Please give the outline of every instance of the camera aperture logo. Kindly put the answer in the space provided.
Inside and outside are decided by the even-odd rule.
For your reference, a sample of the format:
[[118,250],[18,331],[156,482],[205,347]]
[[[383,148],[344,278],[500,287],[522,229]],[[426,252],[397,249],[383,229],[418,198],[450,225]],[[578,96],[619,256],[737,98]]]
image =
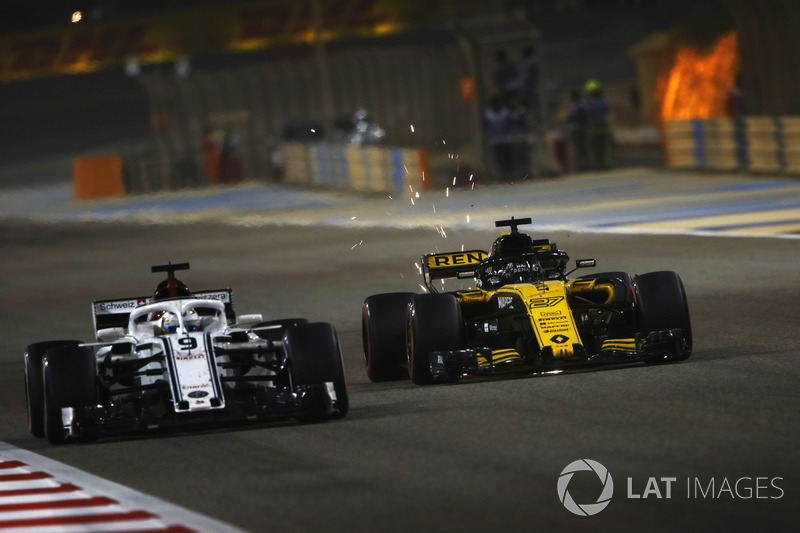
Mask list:
[[[559,499],[566,509],[575,514],[581,516],[591,516],[597,514],[607,507],[613,494],[614,486],[612,477],[606,468],[599,462],[589,459],[579,459],[567,465],[561,473],[558,480],[557,488]],[[592,471],[597,475],[603,485],[602,490],[596,502],[580,504],[575,502],[568,490],[568,486],[575,473],[582,471]]]

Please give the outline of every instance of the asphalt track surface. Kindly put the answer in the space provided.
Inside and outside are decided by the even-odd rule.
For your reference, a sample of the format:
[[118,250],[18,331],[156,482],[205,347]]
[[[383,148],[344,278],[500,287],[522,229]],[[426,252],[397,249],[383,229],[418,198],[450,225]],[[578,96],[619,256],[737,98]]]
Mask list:
[[[794,239],[555,232],[548,235],[574,258],[597,257],[600,270],[652,271],[676,270],[687,286],[696,346],[691,359],[680,364],[626,367],[497,381],[469,379],[449,386],[417,387],[408,382],[373,384],[366,379],[361,348],[360,311],[364,297],[377,292],[420,289],[414,262],[426,251],[488,247],[497,232],[463,227],[448,230],[447,238],[431,227],[402,229],[262,225],[246,227],[204,222],[176,225],[77,222],[57,225],[8,220],[0,223],[0,277],[4,302],[0,310],[0,440],[250,531],[661,531],[691,530],[740,531],[795,531],[800,491],[798,367],[800,279],[800,249]],[[351,403],[350,415],[342,421],[305,425],[286,423],[201,432],[103,440],[91,444],[54,447],[27,434],[21,357],[26,343],[57,338],[91,339],[90,301],[98,299],[148,294],[158,280],[148,266],[168,261],[189,261],[193,268],[182,277],[191,289],[232,287],[238,313],[260,312],[269,317],[302,316],[335,324],[345,356]],[[591,459],[605,465],[614,480],[613,498],[607,508],[591,518],[572,515],[560,502],[556,484],[563,469],[577,459]],[[570,482],[569,493],[577,503],[594,503],[600,493],[600,481],[583,471]]]

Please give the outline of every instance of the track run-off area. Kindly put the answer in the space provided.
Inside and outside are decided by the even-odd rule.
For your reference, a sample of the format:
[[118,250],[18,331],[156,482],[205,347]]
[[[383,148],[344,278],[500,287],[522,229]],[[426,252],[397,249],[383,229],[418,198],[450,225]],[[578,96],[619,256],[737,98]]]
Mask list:
[[483,185],[464,179],[445,189],[409,191],[393,195],[385,194],[360,195],[261,185],[250,183],[238,187],[201,189],[162,194],[79,202],[73,200],[71,184],[34,188],[7,189],[0,194],[0,217],[7,219],[19,218],[44,222],[75,221],[117,221],[162,224],[208,221],[249,226],[273,224],[324,225],[351,227],[472,227],[478,229],[491,228],[496,218],[523,212],[533,218],[535,228],[543,231],[562,230],[619,233],[798,237],[800,233],[800,180],[781,177],[627,169],[615,172],[582,174],[564,178],[524,180],[515,184]]
[[[0,276],[4,301],[0,309],[0,441],[0,531],[342,531],[429,532],[564,531],[795,531],[800,491],[798,357],[800,309],[800,181],[790,178],[631,169],[501,185],[466,184],[399,195],[360,195],[255,184],[136,197],[76,202],[70,185],[0,190]],[[341,337],[352,410],[344,420],[312,424],[285,423],[108,439],[88,444],[53,446],[28,434],[21,357],[27,343],[64,337],[91,341],[91,300],[150,294],[159,280],[149,268],[167,261],[192,263],[181,279],[192,289],[233,288],[236,311],[274,318],[302,317],[333,323]],[[696,344],[688,361],[666,365],[635,365],[504,380],[465,379],[455,385],[419,387],[407,382],[371,383],[366,379],[361,343],[361,303],[377,292],[421,291],[417,263],[424,252],[488,248],[499,232],[493,221],[512,216],[533,218],[527,231],[537,238],[550,237],[574,259],[597,258],[597,272],[674,270],[684,278]],[[13,491],[67,486],[84,505],[83,516],[113,514],[143,518],[138,525],[90,525],[91,519],[55,526],[64,509]],[[607,505],[594,516],[576,516],[563,502],[573,501],[586,509],[608,493]],[[15,485],[39,472],[36,487]],[[599,463],[606,471],[570,470]],[[103,507],[90,512],[88,501]]]

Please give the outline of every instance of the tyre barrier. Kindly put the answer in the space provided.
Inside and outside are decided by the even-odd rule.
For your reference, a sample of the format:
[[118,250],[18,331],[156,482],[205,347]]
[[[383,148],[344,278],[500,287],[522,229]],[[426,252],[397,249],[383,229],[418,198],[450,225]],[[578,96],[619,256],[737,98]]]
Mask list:
[[283,183],[316,187],[329,187],[367,192],[382,192],[392,194],[413,194],[417,191],[427,189],[430,182],[430,175],[426,181],[426,154],[424,150],[409,148],[323,144],[285,143],[278,147],[284,166]]
[[800,174],[800,117],[754,117],[699,119],[680,121],[666,121],[664,125],[664,143],[668,165],[672,168],[682,168]]

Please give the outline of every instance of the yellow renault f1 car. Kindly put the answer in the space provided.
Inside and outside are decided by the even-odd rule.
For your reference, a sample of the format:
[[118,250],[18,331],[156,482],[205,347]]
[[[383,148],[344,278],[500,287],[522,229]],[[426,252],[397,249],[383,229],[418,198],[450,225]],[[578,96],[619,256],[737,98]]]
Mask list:
[[[569,256],[546,238],[535,240],[518,230],[518,226],[532,223],[529,218],[496,221],[496,227],[510,227],[510,232],[495,239],[490,253],[478,250],[423,255],[421,266],[428,293],[384,293],[366,297],[362,312],[362,334],[367,374],[371,381],[411,380],[420,385],[458,381],[464,375],[489,376],[533,373],[606,363],[681,361],[689,357],[692,349],[692,333],[687,299],[681,278],[673,271],[652,272],[631,277],[627,272],[608,272],[568,278],[577,269],[596,267],[596,259],[580,259],[568,273]],[[437,279],[474,279],[476,288],[439,294],[434,283]]]

